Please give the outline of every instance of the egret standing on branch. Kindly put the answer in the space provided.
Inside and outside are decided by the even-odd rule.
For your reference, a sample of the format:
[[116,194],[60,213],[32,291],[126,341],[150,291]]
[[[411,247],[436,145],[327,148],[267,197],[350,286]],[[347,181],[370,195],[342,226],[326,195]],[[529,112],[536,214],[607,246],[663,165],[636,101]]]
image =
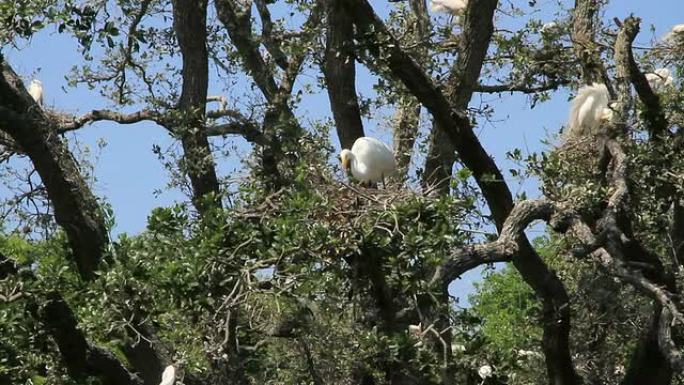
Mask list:
[[343,149],[340,154],[341,161],[343,169],[351,171],[353,177],[363,183],[376,183],[382,181],[384,186],[384,178],[389,176],[396,171],[396,163],[391,149],[384,143],[377,139],[369,137],[361,137],[356,140],[352,146],[351,150]]
[[645,76],[647,80],[653,91],[658,91],[666,87],[671,86],[674,80],[667,68],[660,68],[651,73],[647,73]]
[[43,105],[43,89],[42,82],[36,79],[33,79],[28,88],[29,93],[37,104],[41,106]]
[[162,374],[161,381],[159,385],[173,385],[175,382],[175,369],[173,365],[168,365],[165,369]]
[[576,96],[572,102],[567,133],[567,137],[577,137],[585,135],[592,135],[597,134],[602,122],[609,121],[612,117],[612,110],[608,107],[609,95],[605,84],[594,83],[591,85],[586,85],[580,88]]
[[469,0],[431,0],[431,8],[433,12],[443,12],[450,13],[455,16],[462,16],[467,6]]

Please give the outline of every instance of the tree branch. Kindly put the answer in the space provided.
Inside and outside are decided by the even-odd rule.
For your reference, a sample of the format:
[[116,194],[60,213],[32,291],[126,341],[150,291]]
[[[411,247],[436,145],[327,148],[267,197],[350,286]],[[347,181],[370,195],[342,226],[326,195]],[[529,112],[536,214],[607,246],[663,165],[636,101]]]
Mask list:
[[623,22],[615,44],[615,58],[618,69],[618,73],[629,78],[620,80],[629,81],[633,84],[638,96],[644,105],[645,109],[642,115],[646,121],[649,133],[651,138],[655,139],[667,131],[667,121],[661,105],[659,96],[652,90],[645,76],[640,70],[633,56],[632,45],[639,31],[640,19],[632,16],[626,18]]
[[183,61],[182,76],[183,82],[178,107],[183,114],[183,118],[179,124],[174,124],[174,131],[180,134],[187,174],[190,180],[193,191],[193,203],[199,212],[203,214],[208,208],[203,198],[208,195],[213,196],[212,203],[221,206],[218,198],[220,191],[215,165],[207,137],[202,130],[205,121],[208,84],[208,62],[206,17],[207,17],[207,0],[173,0],[173,28],[179,44]]
[[518,92],[527,94],[536,93],[552,90],[556,90],[561,86],[569,84],[570,80],[554,80],[538,86],[530,86],[526,84],[511,84],[489,85],[478,84],[474,89],[475,92],[487,93]]
[[82,278],[91,279],[103,255],[108,239],[107,233],[98,203],[79,171],[78,165],[64,142],[58,136],[53,134],[57,125],[47,117],[26,91],[21,80],[8,64],[0,59],[1,72],[0,81],[0,129],[9,135],[30,159],[46,187],[50,201],[54,206],[56,222],[65,230],[79,272]]
[[127,114],[110,110],[94,110],[79,117],[58,116],[60,123],[56,131],[61,134],[71,131],[77,130],[88,124],[103,120],[116,122],[120,124],[132,124],[144,121],[152,121],[162,125],[169,123],[158,112],[146,109]]
[[365,136],[361,118],[361,114],[356,92],[356,63],[353,44],[353,20],[344,5],[346,0],[329,0],[327,4],[327,26],[325,56],[325,62],[323,68],[330,104],[341,148],[350,149],[357,138]]

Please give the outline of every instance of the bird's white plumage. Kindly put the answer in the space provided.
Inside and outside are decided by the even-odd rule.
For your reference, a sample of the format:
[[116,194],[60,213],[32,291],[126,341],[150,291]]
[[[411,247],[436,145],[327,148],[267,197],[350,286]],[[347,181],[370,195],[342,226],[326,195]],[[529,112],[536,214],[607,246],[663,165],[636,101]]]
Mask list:
[[493,372],[493,370],[491,366],[489,365],[482,365],[478,370],[478,374],[483,380],[487,378],[492,376]]
[[654,91],[658,91],[673,84],[674,79],[671,75],[670,71],[666,68],[660,68],[651,73],[647,73],[645,76],[651,87]]
[[460,16],[464,13],[468,3],[468,0],[431,0],[431,10],[434,12],[441,12],[450,13],[456,16]]
[[557,28],[558,26],[556,22],[547,22],[549,23],[545,23],[540,30],[541,33],[548,33]]
[[604,110],[608,108],[609,95],[605,84],[594,83],[594,84],[581,87],[572,102],[568,126],[567,135],[572,136],[592,135],[597,133],[602,122],[606,119],[610,119],[609,112]]
[[422,332],[422,328],[421,324],[415,325],[412,324],[408,325],[408,333],[413,337],[419,338],[421,336]]
[[366,182],[376,183],[382,181],[396,171],[396,164],[392,150],[384,143],[377,139],[369,137],[361,137],[356,140],[352,146],[351,150],[345,149],[339,154],[344,168],[349,167],[354,178],[362,182]]
[[162,374],[160,385],[173,385],[175,381],[175,369],[173,365],[168,365],[165,369]]
[[42,82],[36,79],[33,79],[28,88],[29,93],[36,103],[42,106],[43,104],[43,89]]
[[673,26],[669,32],[665,35],[664,40],[666,40],[672,42],[678,38],[684,36],[684,24],[678,24],[674,26]]

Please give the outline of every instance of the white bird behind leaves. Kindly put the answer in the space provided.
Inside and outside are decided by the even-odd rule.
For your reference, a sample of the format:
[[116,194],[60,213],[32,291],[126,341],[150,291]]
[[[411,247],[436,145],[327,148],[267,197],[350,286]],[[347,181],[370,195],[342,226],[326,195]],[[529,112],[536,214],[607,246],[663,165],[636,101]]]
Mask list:
[[580,88],[572,102],[567,132],[567,136],[574,137],[597,134],[602,122],[612,119],[612,111],[608,107],[609,95],[605,84],[594,83],[591,85],[586,85]]
[[660,68],[651,73],[647,73],[645,76],[647,80],[653,91],[659,91],[666,87],[671,86],[674,80],[670,72],[667,68]]
[[165,369],[162,374],[161,381],[159,385],[173,385],[175,381],[175,369],[173,365],[168,365]]
[[455,16],[462,16],[468,4],[468,0],[431,0],[431,10],[434,12],[441,12],[450,13]]
[[675,42],[675,40],[684,36],[684,24],[678,24],[674,26],[673,26],[671,30],[665,35],[664,40],[665,40],[671,43]]
[[44,93],[43,89],[42,82],[36,79],[33,79],[28,88],[28,92],[37,104],[41,106],[43,105],[43,93]]
[[351,150],[343,149],[340,154],[342,165],[344,169],[350,169],[354,178],[364,183],[376,183],[382,181],[396,171],[396,164],[392,150],[386,144],[379,140],[371,137],[361,137],[356,140],[353,145]]

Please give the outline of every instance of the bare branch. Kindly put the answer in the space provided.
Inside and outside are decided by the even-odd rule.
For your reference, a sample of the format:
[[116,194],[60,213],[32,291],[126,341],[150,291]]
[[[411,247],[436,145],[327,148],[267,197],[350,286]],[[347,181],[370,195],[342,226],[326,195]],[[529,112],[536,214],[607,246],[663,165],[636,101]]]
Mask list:
[[521,92],[526,94],[537,93],[552,90],[556,90],[561,86],[567,85],[571,82],[567,80],[560,80],[556,81],[552,81],[538,86],[531,86],[524,84],[511,84],[489,85],[478,84],[473,91],[484,93]]
[[71,131],[77,130],[88,124],[99,121],[112,121],[121,124],[132,124],[144,121],[152,121],[164,126],[166,122],[163,117],[156,111],[146,109],[127,114],[110,110],[94,110],[78,118],[74,117],[58,116],[59,125],[56,131],[61,134]]

